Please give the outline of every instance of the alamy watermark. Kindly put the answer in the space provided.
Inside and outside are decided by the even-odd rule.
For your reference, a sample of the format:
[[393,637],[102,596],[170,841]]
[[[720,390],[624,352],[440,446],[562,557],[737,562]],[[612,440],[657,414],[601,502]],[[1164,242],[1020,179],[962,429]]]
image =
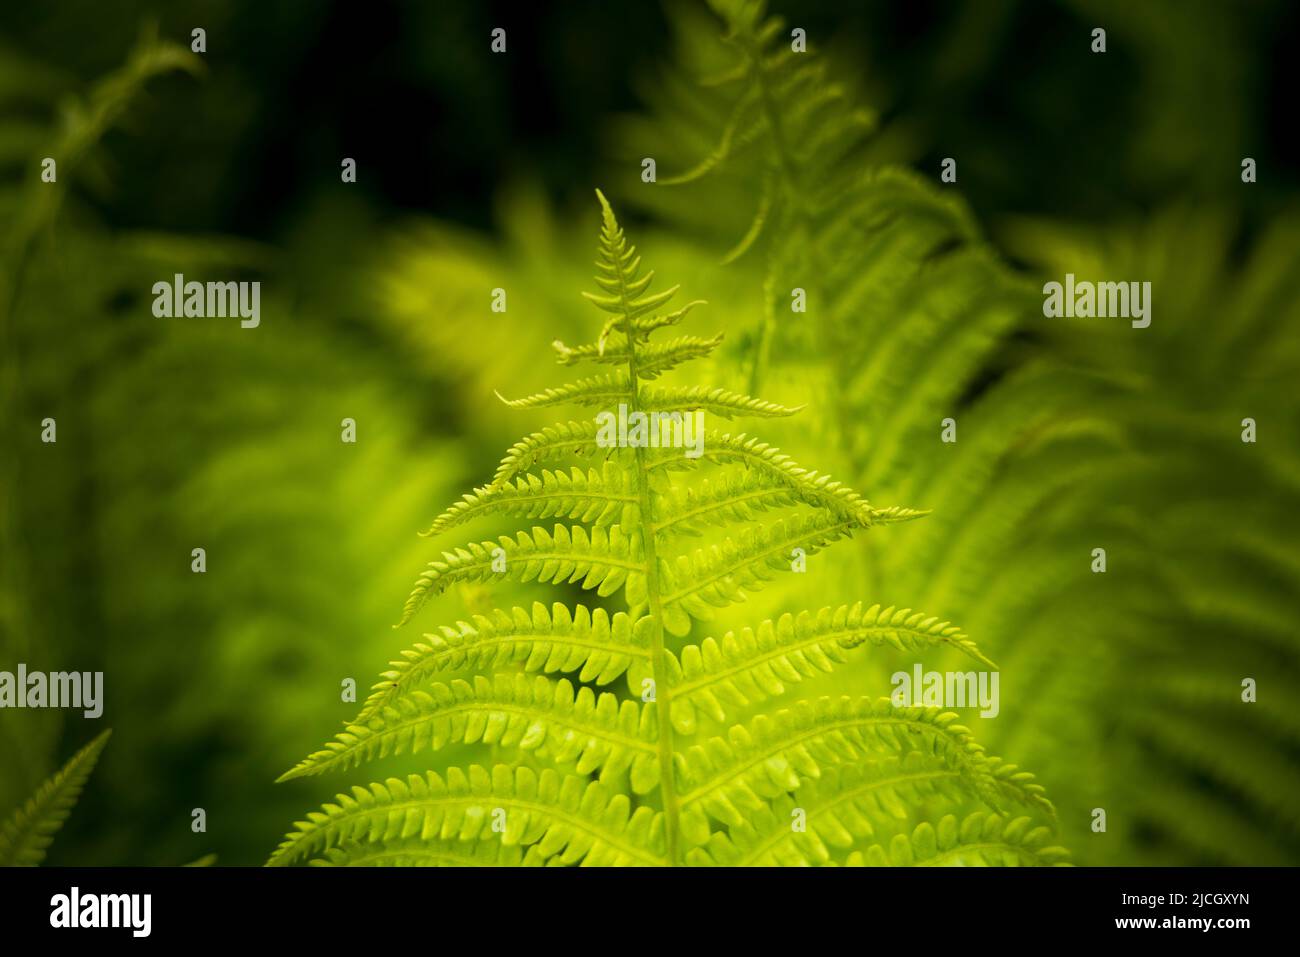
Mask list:
[[1106,282],[1076,281],[1073,273],[1066,273],[1064,284],[1051,280],[1043,285],[1044,300],[1043,315],[1050,318],[1101,318],[1116,317],[1129,318],[1133,328],[1147,328],[1151,321],[1151,282]]
[[0,671],[0,708],[63,708],[82,709],[84,717],[94,719],[101,717],[103,706],[103,672],[29,672],[25,663],[19,663],[16,672]]
[[241,328],[256,328],[260,323],[260,281],[186,281],[183,274],[176,273],[172,282],[160,281],[152,286],[154,296],[153,311],[154,317],[165,318],[179,317],[212,318],[240,317]]
[[999,673],[986,671],[951,672],[925,671],[920,663],[916,663],[911,673],[900,671],[891,676],[891,700],[895,707],[913,707],[918,706],[951,708],[980,707],[980,717],[995,718],[1000,711],[999,698]]
[[68,894],[57,894],[51,897],[50,927],[58,929],[98,928],[115,928],[130,929],[133,937],[140,938],[151,936],[151,894],[145,893],[102,894],[82,893],[78,886],[72,886]]

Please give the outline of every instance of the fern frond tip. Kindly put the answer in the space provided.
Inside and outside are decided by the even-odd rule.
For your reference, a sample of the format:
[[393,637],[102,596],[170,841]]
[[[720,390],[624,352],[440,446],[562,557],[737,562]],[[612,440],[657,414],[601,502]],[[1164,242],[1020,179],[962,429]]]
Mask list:
[[604,226],[611,231],[615,230],[619,227],[614,213],[611,205],[602,191],[596,187],[595,193],[602,207],[602,215]]

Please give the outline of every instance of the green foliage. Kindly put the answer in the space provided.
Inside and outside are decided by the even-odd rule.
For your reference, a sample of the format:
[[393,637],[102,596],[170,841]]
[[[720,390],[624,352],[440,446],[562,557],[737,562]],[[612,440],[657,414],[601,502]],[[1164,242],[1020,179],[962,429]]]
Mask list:
[[[1300,807],[1295,757],[1300,728],[1288,704],[1300,691],[1300,645],[1293,622],[1300,616],[1300,568],[1293,545],[1300,533],[1300,394],[1289,385],[1300,375],[1297,233],[1293,214],[1266,224],[1254,242],[1241,242],[1240,223],[1222,209],[1208,205],[1198,209],[1175,207],[1106,228],[1070,228],[1042,222],[1020,222],[1011,235],[1012,248],[1053,276],[1072,268],[1096,275],[1142,276],[1158,291],[1152,325],[1138,334],[1124,327],[1066,326],[1053,329],[1053,349],[1075,377],[1100,386],[1072,398],[1112,424],[1119,439],[1097,447],[1087,463],[1090,477],[1054,519],[1058,541],[1087,536],[1108,548],[1112,567],[1091,590],[1105,607],[1078,618],[1077,638],[1098,650],[1077,660],[1068,677],[1058,673],[1059,637],[1037,627],[1024,633],[1013,659],[1042,676],[1038,696],[1051,701],[1073,685],[1075,706],[1034,741],[1022,735],[1023,748],[1046,755],[1109,740],[1124,742],[1106,762],[1105,799],[1127,812],[1110,818],[1113,860],[1137,853],[1164,863],[1291,864],[1300,852]],[[1243,680],[1257,682],[1257,700],[1243,701]],[[1256,442],[1242,441],[1246,417],[1257,424]]]
[[[990,745],[1032,761],[1063,807],[1073,848],[1086,862],[1284,863],[1296,857],[1295,722],[1283,713],[1299,684],[1293,623],[1300,614],[1294,553],[1297,458],[1296,354],[1295,232],[1280,214],[1246,244],[1246,230],[1216,208],[1167,210],[1100,229],[1045,222],[1013,223],[1006,231],[1020,260],[1038,265],[1039,280],[1075,275],[1152,281],[1158,314],[1149,330],[1102,321],[1046,324],[1036,283],[1007,269],[979,233],[953,190],[871,160],[872,118],[831,82],[818,109],[799,91],[835,68],[816,51],[791,56],[783,26],[754,1],[713,3],[725,29],[721,44],[696,24],[677,71],[703,74],[706,84],[657,83],[655,119],[640,128],[646,142],[691,144],[707,128],[721,144],[689,173],[659,181],[669,189],[634,191],[661,214],[708,239],[743,192],[763,197],[742,245],[766,251],[760,277],[767,315],[746,346],[752,377],[820,383],[820,445],[844,450],[846,474],[875,493],[925,504],[934,516],[885,540],[869,535],[843,574],[844,584],[942,609],[976,633],[1006,636],[997,657],[1015,679],[1015,701],[985,733]],[[781,298],[795,285],[809,291],[808,315],[779,320]],[[1245,416],[1273,424],[1270,442],[1242,443],[1239,434]],[[1262,673],[1276,696],[1243,703],[1241,681]],[[961,441],[949,446],[934,440],[941,418],[957,419]],[[1112,556],[1108,574],[1092,574],[1088,555],[1100,545]],[[1108,807],[1110,834],[1089,832],[1089,810]]]
[[864,853],[854,852],[847,861],[848,865],[939,866],[1051,866],[1063,864],[1068,853],[1062,848],[1050,844],[1051,834],[1048,829],[1034,826],[1028,816],[1007,820],[999,815],[974,812],[959,822],[953,815],[945,815],[935,827],[927,822],[919,824],[910,836],[897,834],[886,848],[875,844]]
[[111,734],[109,729],[96,737],[41,786],[33,797],[15,811],[0,829],[0,866],[38,866],[44,859],[48,848],[72,810]]
[[[854,491],[754,440],[710,433],[700,460],[668,447],[599,447],[594,430],[572,422],[539,432],[511,450],[494,480],[445,512],[430,529],[437,534],[483,513],[562,518],[578,523],[540,527],[446,552],[420,576],[406,604],[402,624],[453,583],[505,580],[575,585],[605,599],[622,592],[628,611],[543,606],[484,614],[425,636],[385,673],[355,721],[281,779],[315,775],[394,755],[468,744],[488,749],[495,763],[389,778],[341,795],[297,825],[271,857],[271,864],[730,864],[755,844],[754,829],[788,830],[791,850],[751,854],[752,862],[831,862],[831,854],[810,852],[817,833],[831,834],[840,861],[862,840],[893,832],[908,815],[970,806],[1020,812],[1049,827],[1055,813],[1030,775],[987,755],[952,713],[848,695],[850,685],[770,710],[759,706],[810,676],[834,673],[858,648],[948,646],[987,664],[987,659],[957,627],[923,613],[857,604],[781,618],[696,644],[685,641],[720,608],[739,603],[791,568],[795,548],[808,554],[876,526],[919,515],[911,509],[873,507]],[[611,315],[594,344],[573,348],[556,343],[560,364],[619,356],[620,369],[511,403],[518,408],[557,404],[626,405],[630,414],[676,411],[764,417],[791,415],[795,409],[709,386],[644,386],[665,371],[664,356],[687,362],[703,340],[677,340],[656,351],[651,332],[678,323],[686,312],[662,313],[677,287],[657,293],[603,195],[595,305]],[[600,469],[527,473],[530,466],[574,454],[605,457]],[[811,837],[791,825],[791,811],[809,801],[818,818]],[[685,534],[713,536],[703,547],[682,548]],[[438,676],[465,667],[484,672],[467,680]],[[1023,862],[1048,862],[1026,851]]]
[[[0,303],[0,408],[0,659],[107,673],[116,740],[132,742],[99,770],[85,801],[114,826],[85,826],[91,816],[78,812],[54,852],[70,863],[176,864],[201,854],[189,827],[153,829],[149,822],[184,817],[214,792],[238,810],[206,837],[225,860],[246,863],[298,804],[291,793],[266,789],[281,760],[256,741],[280,739],[307,716],[330,724],[348,716],[339,704],[310,690],[337,675],[342,635],[356,635],[394,600],[382,586],[335,588],[330,582],[357,581],[381,553],[401,566],[420,560],[418,539],[394,552],[392,542],[411,511],[452,493],[456,449],[415,431],[433,374],[422,366],[419,389],[394,386],[414,350],[393,357],[340,333],[340,312],[363,311],[343,255],[314,246],[338,231],[323,227],[304,238],[282,237],[275,248],[198,232],[199,221],[183,233],[105,225],[104,218],[132,224],[140,218],[120,200],[142,168],[129,162],[131,142],[144,141],[143,155],[175,148],[168,130],[149,136],[162,108],[190,104],[201,85],[189,77],[148,72],[194,64],[191,52],[147,35],[122,68],[89,88],[23,64],[11,94],[0,57],[0,99],[17,104],[0,122],[27,118],[40,128],[21,157],[4,155],[4,216],[7,257],[0,281],[12,298]],[[157,320],[150,313],[149,289],[174,274],[262,278],[266,321],[254,331],[208,322]],[[0,808],[27,798],[54,768],[64,711],[9,708],[0,722]],[[385,508],[371,508],[363,527],[354,523],[355,503],[381,473],[390,484]],[[363,442],[342,446],[337,429],[343,415],[361,421]],[[58,417],[58,445],[40,444],[38,426],[44,416]],[[190,573],[190,548],[206,546],[210,563],[206,577]],[[59,159],[56,184],[32,178],[46,154]],[[357,645],[358,658],[381,660],[384,644]],[[349,232],[351,270],[369,250]],[[112,135],[96,146],[81,125],[90,121]],[[327,284],[315,268],[324,259],[340,266]],[[166,766],[167,786],[142,787]],[[288,318],[310,313],[311,335]],[[186,620],[190,641],[174,638]]]
[[[58,179],[50,183],[40,183],[41,167],[31,165],[31,155],[17,156],[27,168],[23,178],[29,184],[5,243],[7,273],[16,268],[29,252],[29,245],[40,231],[53,221],[66,194],[69,175],[75,171],[92,182],[103,181],[104,174],[97,161],[95,150],[103,136],[118,123],[151,79],[179,69],[197,73],[201,68],[201,59],[179,45],[158,39],[156,25],[145,30],[123,66],[104,77],[83,96],[67,99],[61,106],[58,126],[53,132],[41,131],[48,141],[43,144],[46,155],[57,160]],[[6,284],[16,283],[17,276],[6,275]],[[8,91],[0,87],[0,99],[7,98]],[[14,291],[10,288],[5,288],[5,300]],[[5,308],[12,304],[3,300]]]
[[[106,336],[98,320],[61,327],[71,313],[93,301],[95,310],[112,294],[104,291],[122,280],[130,255],[84,226],[70,231],[56,256],[49,255],[56,223],[77,192],[103,193],[107,178],[100,140],[124,122],[150,82],[176,70],[197,71],[199,59],[181,46],[159,39],[156,28],[147,27],[124,62],[83,92],[46,65],[4,52],[0,62],[0,218],[6,223],[0,242],[0,449],[0,579],[0,657],[7,661],[30,660],[35,635],[49,642],[56,628],[39,594],[47,581],[76,580],[84,572],[70,555],[60,555],[53,565],[41,566],[28,542],[73,539],[85,529],[68,529],[66,538],[53,515],[65,509],[46,506],[45,497],[65,502],[72,497],[60,481],[31,475],[22,458],[26,428],[49,413],[51,395],[79,395],[86,384],[85,365],[105,351]],[[31,789],[52,764],[58,725],[38,720],[35,713],[12,712],[0,726],[0,804],[16,800]],[[48,183],[41,180],[45,157],[56,160],[56,178]]]
[[[686,290],[709,290],[710,309],[666,302],[636,318],[636,364],[650,400],[751,416],[740,393],[776,399],[760,439],[729,425],[706,432],[704,459],[689,463],[673,450],[645,450],[655,515],[644,515],[636,469],[600,447],[591,419],[545,427],[537,418],[562,399],[628,389],[629,345],[613,324],[592,336],[570,309],[589,237],[516,185],[499,193],[498,235],[489,241],[445,224],[375,230],[376,194],[338,188],[334,169],[275,220],[276,250],[204,237],[187,193],[259,223],[239,196],[261,196],[237,175],[260,108],[240,92],[235,59],[199,88],[186,77],[198,60],[148,34],[121,70],[80,89],[132,25],[65,53],[65,73],[0,45],[0,654],[29,662],[36,648],[55,653],[51,667],[113,665],[116,733],[132,745],[95,772],[97,782],[55,848],[81,862],[189,860],[186,828],[149,834],[147,824],[198,804],[201,794],[225,794],[230,813],[216,839],[230,857],[259,853],[268,832],[304,803],[299,789],[364,762],[551,769],[663,814],[657,714],[666,714],[682,777],[744,762],[751,742],[816,719],[818,705],[852,695],[855,723],[790,793],[778,771],[683,806],[679,862],[700,864],[1021,863],[1005,830],[1023,815],[977,809],[1000,790],[922,753],[892,753],[860,696],[884,686],[901,653],[930,667],[991,665],[965,635],[996,636],[1004,709],[978,738],[1033,768],[1061,810],[1060,836],[1081,863],[1290,863],[1298,857],[1299,369],[1292,211],[1278,206],[1292,185],[1269,164],[1260,117],[1238,107],[1271,58],[1241,58],[1284,14],[1120,5],[1106,13],[1120,71],[1109,72],[1123,108],[1060,164],[1008,165],[1005,144],[1041,142],[1090,58],[1062,58],[1008,87],[1004,53],[1041,22],[1032,3],[947,20],[904,54],[906,70],[841,58],[864,21],[810,30],[810,52],[791,55],[787,30],[754,3],[671,3],[683,57],[643,87],[654,113],[627,118],[610,178],[654,217],[642,238]],[[1097,324],[1044,324],[1034,285],[1001,263],[951,185],[882,162],[961,142],[962,184],[985,209],[1079,210],[1098,224],[987,222],[996,237],[1039,281],[1066,273],[1153,280],[1154,326],[1138,334]],[[466,531],[420,599],[442,618],[387,668],[358,715],[321,690],[383,658],[396,571],[422,560],[411,517],[485,482],[437,518],[427,535]],[[148,319],[142,291],[171,274],[221,269],[264,275],[268,321],[255,335]],[[544,855],[538,845],[460,840],[456,814],[435,821],[437,834],[347,836],[313,864],[562,864],[582,849]],[[21,805],[56,765],[61,715],[13,710],[0,722],[0,807]],[[655,646],[647,602],[619,611],[651,531],[663,561],[665,710],[641,699]],[[307,726],[340,727],[343,733],[285,775],[305,782],[267,791],[283,764],[269,743]],[[530,329],[600,384],[554,394],[532,347]],[[205,116],[204,158],[184,179],[164,155],[185,158],[172,126],[196,111]],[[991,84],[1033,92],[990,132],[974,102]],[[837,546],[816,557],[813,575],[785,575],[777,556],[796,541]],[[138,222],[147,188],[185,235],[103,226]],[[17,31],[27,50],[75,24],[75,13]],[[713,317],[727,337],[676,335],[692,309]],[[508,287],[512,316],[483,321],[485,288]],[[1261,181],[1246,188],[1235,175],[1242,142],[1260,159]],[[208,579],[191,577],[183,557],[202,543],[214,559]],[[36,447],[32,423],[57,415],[60,445]],[[362,441],[338,453],[338,418],[361,422]],[[524,398],[517,408],[476,401],[498,386]],[[1088,550],[1103,544],[1111,554],[1106,576],[1088,571]],[[953,414],[961,441],[941,446],[937,422]],[[58,158],[58,183],[38,183],[39,159]],[[1091,807],[1107,807],[1110,833],[1088,830]],[[642,156],[658,157],[659,183],[635,175]],[[789,314],[789,289],[808,291],[808,313]],[[1153,212],[1175,190],[1196,207]],[[1257,444],[1238,439],[1241,419],[1260,423]],[[1259,680],[1259,701],[1241,702],[1239,681]],[[508,577],[478,559],[502,547]],[[484,466],[524,431],[494,477]],[[1250,211],[1243,225],[1208,199]]]

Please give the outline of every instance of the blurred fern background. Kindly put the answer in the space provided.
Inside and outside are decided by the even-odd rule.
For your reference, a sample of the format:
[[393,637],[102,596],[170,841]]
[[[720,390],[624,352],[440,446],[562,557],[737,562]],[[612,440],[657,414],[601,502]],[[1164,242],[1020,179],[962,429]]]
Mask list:
[[[1296,9],[1287,3],[1063,2],[773,3],[771,12],[806,30],[824,101],[793,91],[776,109],[793,149],[785,156],[770,124],[717,153],[744,87],[700,83],[743,62],[744,48],[723,38],[755,12],[750,3],[558,4],[552,10],[465,2],[228,4],[183,1],[8,6],[0,16],[0,668],[103,670],[107,704],[96,723],[63,711],[0,711],[0,816],[104,728],[115,732],[47,862],[54,864],[260,863],[289,822],[327,795],[310,781],[272,781],[355,709],[338,694],[346,677],[363,689],[411,637],[391,632],[414,574],[439,550],[414,534],[464,490],[490,477],[503,447],[550,419],[506,410],[492,390],[519,396],[551,384],[548,343],[592,338],[585,305],[599,185],[628,213],[655,268],[710,301],[710,325],[727,333],[704,378],[816,411],[768,429],[764,437],[882,501],[934,509],[929,518],[851,543],[762,594],[714,632],[797,608],[856,601],[909,604],[959,623],[1001,667],[1002,713],[961,715],[988,749],[1035,771],[1059,809],[1063,842],[1077,864],[1290,864],[1300,860],[1300,720],[1287,705],[1300,691],[1300,245],[1296,138],[1283,91],[1294,86]],[[175,273],[262,281],[262,324],[153,318],[150,287]],[[1042,318],[1041,283],[1065,274],[1153,283],[1153,324]],[[507,584],[435,598],[440,622],[556,593]],[[881,652],[851,665],[860,694],[889,694],[889,676],[914,660]],[[713,156],[721,161],[695,182],[643,184],[640,160],[653,156],[662,182]],[[57,186],[38,182],[42,157],[60,156]],[[791,287],[810,289],[809,313],[789,313]],[[489,54],[489,31],[507,29],[508,54]],[[958,183],[939,183],[940,160],[957,158]],[[1089,53],[1093,27],[1108,29],[1108,53]],[[1259,681],[1259,703],[1240,703],[1242,678]],[[946,416],[958,420],[957,445],[937,441]],[[342,157],[358,160],[357,183],[339,182]],[[39,441],[44,417],[58,419],[58,444]],[[1259,182],[1241,183],[1243,156],[1258,161]],[[1094,547],[1107,548],[1107,574],[1089,571]],[[208,573],[190,573],[194,547],[207,549]],[[1244,417],[1258,421],[1258,443],[1239,441]],[[357,444],[339,442],[344,417],[357,420]],[[193,28],[207,30],[207,52],[189,53]],[[495,287],[508,291],[507,313],[489,311]],[[190,811],[202,807],[209,829],[193,834]],[[966,668],[936,654],[926,668]]]

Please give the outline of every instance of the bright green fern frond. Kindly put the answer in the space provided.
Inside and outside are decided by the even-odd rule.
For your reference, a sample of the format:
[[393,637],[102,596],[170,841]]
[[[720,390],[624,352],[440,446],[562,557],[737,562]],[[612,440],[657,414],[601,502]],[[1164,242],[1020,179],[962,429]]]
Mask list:
[[539,773],[525,767],[494,766],[491,771],[474,764],[467,772],[451,767],[443,777],[433,772],[354,788],[351,794],[341,794],[295,827],[267,862],[274,867],[305,861],[337,847],[383,844],[417,837],[422,840],[497,841],[507,846],[533,846],[541,859],[557,857],[565,864],[610,865],[628,864],[651,865],[665,864],[662,815],[645,806],[633,809],[626,795],[610,793],[602,784],[547,769]]
[[27,803],[16,810],[0,830],[0,866],[36,866],[42,862],[53,839],[71,812],[104,747],[112,733],[111,729],[103,732],[84,747],[50,778],[45,781]]
[[[814,507],[828,509],[843,517],[853,519],[865,527],[879,521],[900,521],[923,516],[927,512],[898,507],[875,509],[855,491],[827,475],[802,468],[787,455],[769,444],[744,434],[735,435],[710,432],[705,437],[705,457],[717,462],[730,461],[737,462],[788,488],[803,502]],[[680,462],[681,456],[663,455],[651,467],[659,467]]]
[[570,403],[589,406],[605,406],[626,401],[630,394],[628,379],[624,372],[587,378],[520,399],[507,399],[498,393],[498,397],[508,406],[515,409],[538,408]]
[[658,784],[655,712],[606,692],[598,696],[588,687],[575,688],[568,680],[553,681],[542,675],[498,674],[491,680],[477,675],[472,683],[457,679],[448,684],[437,683],[397,698],[363,723],[351,724],[330,743],[281,776],[280,780],[349,769],[371,760],[428,749],[439,750],[451,744],[485,744],[534,752],[560,765],[574,765],[578,774],[601,772],[601,780],[612,785],[630,768],[633,792],[646,794]]
[[598,454],[607,454],[612,450],[599,448],[596,439],[598,427],[594,421],[559,423],[525,437],[511,447],[500,464],[490,487],[494,488],[513,478],[519,473],[539,463],[566,456],[593,457]]
[[584,292],[583,295],[605,311],[614,313],[619,316],[619,327],[626,331],[627,320],[633,320],[654,312],[673,298],[680,287],[675,286],[661,292],[633,298],[638,288],[645,288],[653,277],[653,272],[638,280],[629,279],[624,287],[628,295],[626,301],[616,296],[601,296]]
[[871,524],[891,524],[911,521],[932,514],[932,510],[928,509],[920,510],[902,506],[890,506],[871,510]]
[[647,340],[650,334],[658,329],[663,328],[680,323],[689,312],[697,306],[706,304],[705,300],[695,300],[672,312],[645,318],[637,318],[632,321],[632,326],[638,341]]
[[677,411],[700,410],[725,418],[733,418],[741,416],[765,418],[782,417],[797,414],[803,407],[787,407],[779,404],[718,388],[696,386],[692,387],[667,387],[647,390],[641,395],[644,408],[662,411]]
[[[405,603],[403,624],[433,595],[455,584],[550,583],[580,586],[608,599],[622,591],[628,612],[540,605],[476,616],[427,634],[384,672],[356,719],[283,777],[308,777],[392,756],[470,748],[490,751],[491,771],[479,765],[357,787],[298,824],[271,858],[271,864],[370,865],[789,863],[840,864],[859,843],[892,833],[918,809],[1016,806],[1050,818],[1052,807],[1031,775],[986,754],[952,713],[863,698],[822,696],[765,715],[760,706],[807,680],[831,676],[854,648],[868,643],[910,653],[954,648],[988,667],[994,666],[956,625],[909,609],[853,604],[783,615],[696,645],[669,644],[714,610],[743,600],[785,571],[803,571],[810,556],[861,529],[907,521],[925,513],[901,506],[878,508],[841,482],[806,468],[758,438],[685,427],[653,432],[687,413],[776,417],[798,410],[711,385],[653,386],[645,382],[714,351],[720,336],[649,342],[652,331],[679,322],[694,304],[660,314],[677,287],[653,293],[653,281],[601,194],[603,223],[592,302],[607,315],[594,344],[555,347],[562,365],[592,360],[614,371],[507,403],[521,409],[572,402],[599,408],[592,421],[559,424],[526,437],[508,451],[490,485],[476,489],[437,518],[426,534],[437,534],[479,518],[504,515],[565,521],[450,550],[427,567]],[[787,818],[794,811],[810,815],[811,831],[793,832]],[[551,464],[602,455],[600,468]],[[685,536],[709,534],[703,548],[681,549]],[[751,137],[744,112],[732,146]],[[597,690],[621,677],[627,692]],[[838,98],[816,96],[808,111]]]
[[557,602],[550,611],[540,603],[534,603],[532,610],[494,611],[490,617],[475,615],[473,621],[440,628],[440,633],[424,635],[426,641],[403,652],[403,660],[392,662],[392,669],[383,673],[356,721],[363,722],[396,699],[441,672],[466,669],[485,672],[517,666],[528,672],[575,672],[577,680],[604,686],[631,669],[630,677],[645,670],[650,657],[646,618],[635,621],[623,611],[611,615],[601,608],[590,610],[579,604],[571,614],[566,605]]
[[712,609],[743,601],[747,592],[759,590],[777,577],[778,573],[793,571],[796,562],[816,553],[836,540],[850,536],[857,524],[833,515],[814,514],[778,520],[767,526],[753,526],[742,529],[736,539],[728,538],[717,544],[678,557],[674,563],[664,568],[664,624],[674,635],[684,635],[689,628],[689,617],[708,618]]
[[771,476],[747,470],[720,472],[715,479],[704,478],[697,485],[674,488],[667,492],[662,510],[667,517],[654,527],[659,534],[681,533],[698,534],[725,523],[757,520],[769,509],[797,504],[800,500],[791,489]]
[[788,686],[831,671],[847,659],[846,651],[864,644],[887,645],[900,651],[917,652],[943,645],[954,647],[990,668],[997,668],[956,625],[907,609],[897,610],[876,604],[864,609],[861,603],[824,608],[814,614],[806,611],[763,622],[758,628],[726,633],[720,641],[708,637],[699,645],[686,645],[677,656],[669,656],[673,678],[673,725],[686,734],[694,731],[697,707],[716,721],[726,721],[730,709],[743,709],[786,692]]
[[[723,334],[719,333],[712,337],[682,336],[660,343],[648,344],[638,352],[637,373],[639,378],[646,380],[654,379],[682,363],[709,355],[723,341]],[[552,344],[558,355],[558,361],[564,365],[572,365],[584,360],[610,364],[627,364],[630,354],[628,346],[624,344],[602,349],[599,343],[570,347],[557,340]]]
[[512,484],[508,482],[475,490],[439,516],[422,535],[429,537],[487,515],[504,514],[531,519],[554,518],[569,519],[601,527],[616,523],[632,528],[636,521],[636,497],[629,485],[625,470],[608,461],[601,470],[543,470],[540,475],[525,475]]
[[[724,832],[714,832],[704,846],[692,849],[687,858],[690,863],[707,866],[803,866],[831,864],[837,854],[876,837],[882,824],[906,820],[911,808],[937,802],[954,806],[970,797],[959,770],[939,764],[920,752],[912,751],[898,757],[886,757],[855,764],[823,767],[820,778],[805,780],[797,790],[745,815],[745,822]],[[798,821],[803,829],[791,826]]]
[[583,296],[603,310],[614,315],[613,325],[630,337],[636,335],[635,320],[653,312],[673,298],[680,287],[675,286],[657,293],[645,294],[653,279],[653,271],[639,277],[641,259],[635,255],[635,247],[630,246],[605,197],[597,190],[597,195],[602,205],[603,223],[597,266],[603,274],[597,277],[597,282],[612,295],[602,295],[583,292]]
[[851,763],[884,753],[916,750],[934,759],[938,765],[956,770],[974,795],[991,796],[994,786],[988,763],[967,729],[955,723],[957,715],[932,708],[896,708],[889,700],[845,697],[800,702],[791,708],[755,718],[748,726],[733,726],[725,739],[717,737],[688,749],[680,758],[681,775],[686,784],[681,795],[682,835],[697,845],[709,841],[709,818],[729,827],[742,826],[747,813],[761,808],[773,798],[798,789],[805,780],[819,778],[824,766]]
[[1049,828],[1038,826],[1028,817],[1007,818],[995,813],[975,812],[963,819],[959,826],[954,815],[944,815],[936,827],[928,822],[920,823],[910,835],[896,834],[887,847],[874,845],[864,853],[856,852],[846,862],[851,866],[1063,866],[1068,864],[1068,851],[1051,843],[1054,836]]
[[583,588],[608,597],[626,584],[629,597],[644,593],[644,567],[638,535],[627,535],[618,525],[588,530],[581,526],[556,525],[552,533],[535,526],[530,533],[520,531],[514,539],[504,535],[496,542],[471,543],[453,552],[444,552],[442,561],[433,561],[417,581],[405,605],[399,626],[408,622],[427,600],[431,592],[439,592],[456,583],[498,580],[554,582],[580,582]]
[[323,857],[310,860],[309,865],[317,867],[498,867],[541,866],[546,863],[531,846],[526,852],[520,846],[488,842],[464,842],[451,839],[443,840],[410,840],[370,844],[353,842],[341,847],[332,847],[326,850]]
[[989,803],[996,808],[1015,806],[1033,811],[1054,822],[1057,816],[1056,808],[1046,796],[1046,789],[1037,782],[1033,774],[1022,770],[1016,765],[1008,763],[995,756],[985,756],[985,767],[992,779],[991,791],[986,794]]

